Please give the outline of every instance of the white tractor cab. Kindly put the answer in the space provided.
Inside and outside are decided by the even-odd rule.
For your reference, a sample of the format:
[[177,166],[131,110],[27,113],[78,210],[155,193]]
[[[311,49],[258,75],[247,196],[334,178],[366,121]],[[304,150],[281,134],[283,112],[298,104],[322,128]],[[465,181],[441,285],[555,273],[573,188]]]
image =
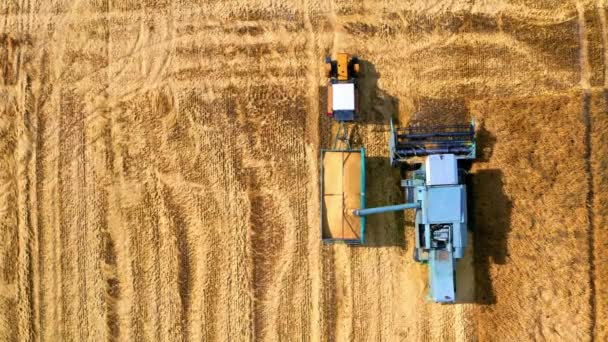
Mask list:
[[330,57],[326,57],[326,63],[325,68],[328,79],[328,88],[327,115],[334,118],[336,121],[343,122],[351,121],[355,120],[358,107],[357,81],[356,80],[359,74],[360,67],[358,58],[355,56],[352,57],[345,53],[339,53],[336,60],[332,60]]

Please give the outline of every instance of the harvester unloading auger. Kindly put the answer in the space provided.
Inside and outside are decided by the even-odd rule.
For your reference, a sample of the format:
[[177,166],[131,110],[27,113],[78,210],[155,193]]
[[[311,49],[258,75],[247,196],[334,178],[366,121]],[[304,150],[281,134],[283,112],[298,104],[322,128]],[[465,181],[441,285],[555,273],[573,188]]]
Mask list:
[[[464,257],[464,252],[467,245],[467,198],[464,178],[466,171],[459,161],[475,159],[476,151],[474,122],[465,125],[435,126],[411,125],[405,128],[396,128],[391,120],[390,125],[389,152],[390,166],[399,167],[404,164],[419,165],[418,169],[409,173],[409,177],[400,180],[404,191],[404,203],[374,208],[366,208],[365,193],[365,148],[352,149],[348,143],[344,149],[336,149],[337,142],[343,137],[337,134],[333,149],[322,149],[321,154],[321,232],[323,241],[328,243],[339,242],[350,244],[365,244],[366,216],[370,215],[409,209],[415,210],[415,239],[414,260],[429,264],[429,296],[434,302],[447,303],[456,303],[456,261]],[[333,103],[342,103],[334,97],[342,95],[333,88]],[[344,123],[334,115],[342,128]]]

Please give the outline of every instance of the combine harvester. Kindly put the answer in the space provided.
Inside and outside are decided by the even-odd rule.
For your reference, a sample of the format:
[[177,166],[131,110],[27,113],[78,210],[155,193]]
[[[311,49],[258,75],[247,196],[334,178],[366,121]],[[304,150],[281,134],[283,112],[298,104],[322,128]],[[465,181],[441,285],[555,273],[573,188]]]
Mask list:
[[[429,267],[429,298],[438,303],[456,303],[456,261],[463,258],[467,244],[467,199],[464,167],[458,162],[475,159],[476,151],[474,124],[445,126],[410,126],[406,128],[396,128],[390,121],[389,158],[392,167],[407,166],[415,171],[410,172],[409,177],[400,181],[404,191],[404,203],[376,208],[366,208],[365,193],[365,148],[351,149],[346,137],[339,132],[345,132],[343,118],[354,119],[354,94],[337,91],[335,81],[330,78],[329,103],[333,104],[334,118],[341,124],[332,149],[322,149],[321,154],[321,232],[323,241],[327,243],[339,242],[359,245],[365,243],[366,216],[370,215],[409,209],[415,210],[415,240],[414,259],[418,262],[427,263]],[[336,104],[352,104],[353,112],[344,116],[335,116],[342,107],[336,108]],[[344,141],[345,148],[337,149],[338,141]],[[348,101],[335,98],[344,95]],[[350,89],[356,92],[356,85]]]

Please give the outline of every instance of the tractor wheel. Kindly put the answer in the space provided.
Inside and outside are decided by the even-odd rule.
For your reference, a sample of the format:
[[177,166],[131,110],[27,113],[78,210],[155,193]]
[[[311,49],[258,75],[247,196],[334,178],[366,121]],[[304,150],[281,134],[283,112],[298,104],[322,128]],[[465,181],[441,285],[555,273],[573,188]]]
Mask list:
[[325,71],[328,78],[338,77],[337,76],[337,63],[336,61],[332,61],[325,64]]
[[353,66],[353,72],[354,76],[358,76],[360,71],[360,67],[359,63],[354,63]]

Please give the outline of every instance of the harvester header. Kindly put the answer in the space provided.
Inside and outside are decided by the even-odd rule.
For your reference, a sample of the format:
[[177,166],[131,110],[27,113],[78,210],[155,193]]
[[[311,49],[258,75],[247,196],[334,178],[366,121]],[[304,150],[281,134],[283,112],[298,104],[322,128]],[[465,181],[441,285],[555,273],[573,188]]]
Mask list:
[[390,123],[391,134],[389,142],[389,152],[391,161],[391,165],[395,165],[406,162],[410,158],[430,155],[435,154],[454,154],[460,159],[475,159],[476,148],[475,141],[475,128],[474,121],[467,125],[436,125],[430,126],[416,125],[412,125],[402,128],[395,127],[392,120]]

